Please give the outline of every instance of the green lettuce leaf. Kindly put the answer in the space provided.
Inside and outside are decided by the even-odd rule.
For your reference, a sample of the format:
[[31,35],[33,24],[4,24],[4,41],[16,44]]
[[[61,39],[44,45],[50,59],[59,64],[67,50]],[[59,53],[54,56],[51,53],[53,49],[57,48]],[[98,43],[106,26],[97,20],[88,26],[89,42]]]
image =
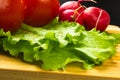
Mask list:
[[108,59],[115,54],[115,49],[116,45],[119,41],[120,36],[119,34],[115,35],[109,35],[108,33],[104,32],[101,33],[101,32],[95,30],[95,29],[88,31],[86,31],[84,27],[74,22],[58,22],[56,19],[49,24],[42,27],[34,27],[24,24],[22,24],[21,28],[16,32],[15,33],[5,32],[2,30],[0,30],[0,47],[1,47],[5,50],[3,51],[8,51],[10,55],[17,57],[22,54],[23,59],[24,61],[33,63],[37,61],[42,61],[42,64],[37,64],[40,65],[43,69],[52,70],[58,70],[60,69],[65,70],[65,68],[69,63],[76,62],[82,63],[84,69],[91,69],[96,65],[100,65],[107,59]]

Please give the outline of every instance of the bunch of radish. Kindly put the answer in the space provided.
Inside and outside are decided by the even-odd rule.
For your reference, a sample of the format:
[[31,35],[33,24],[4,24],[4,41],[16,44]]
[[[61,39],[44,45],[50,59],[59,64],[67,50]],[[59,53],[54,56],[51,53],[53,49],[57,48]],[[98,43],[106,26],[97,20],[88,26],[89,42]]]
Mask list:
[[106,29],[110,22],[110,15],[107,13],[108,12],[100,8],[96,7],[85,7],[85,6],[80,3],[84,1],[89,1],[96,2],[93,0],[79,0],[77,1],[68,1],[62,4],[59,9],[59,16],[58,14],[59,18],[59,21],[63,21],[76,22],[80,24],[81,25],[85,26],[86,30],[90,30],[94,28],[96,28],[96,30],[98,30],[102,32],[103,31]]

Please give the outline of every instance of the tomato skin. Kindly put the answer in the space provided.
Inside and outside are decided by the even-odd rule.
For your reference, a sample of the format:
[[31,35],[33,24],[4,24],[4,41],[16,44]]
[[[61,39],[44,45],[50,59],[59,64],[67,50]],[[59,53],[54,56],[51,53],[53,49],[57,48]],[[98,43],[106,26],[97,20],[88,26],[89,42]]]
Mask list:
[[23,2],[23,0],[0,0],[0,30],[2,28],[5,32],[8,31],[14,32],[15,31],[18,29],[19,29],[20,26],[24,19],[25,11],[25,6]]
[[24,23],[25,23],[32,26],[37,27],[42,26],[48,23],[58,15],[58,11],[59,11],[60,4],[59,0],[24,0],[26,1],[27,13],[26,12]]

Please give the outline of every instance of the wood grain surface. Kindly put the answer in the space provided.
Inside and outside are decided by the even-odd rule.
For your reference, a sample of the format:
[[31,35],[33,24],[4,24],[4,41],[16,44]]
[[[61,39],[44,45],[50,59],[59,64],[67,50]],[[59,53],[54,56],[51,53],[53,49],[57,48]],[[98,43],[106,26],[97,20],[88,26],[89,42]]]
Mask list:
[[[104,62],[105,63],[101,66],[97,66],[92,70],[84,70],[79,67],[81,65],[78,63],[73,63],[69,64],[66,68],[66,71],[46,71],[41,69],[40,67],[33,64],[30,64],[22,61],[22,60],[6,55],[1,53],[0,56],[0,80],[120,80],[120,45],[119,43],[116,47],[116,54],[110,59]],[[114,25],[109,25],[107,29],[105,30],[108,31],[110,33],[120,33],[120,28]]]

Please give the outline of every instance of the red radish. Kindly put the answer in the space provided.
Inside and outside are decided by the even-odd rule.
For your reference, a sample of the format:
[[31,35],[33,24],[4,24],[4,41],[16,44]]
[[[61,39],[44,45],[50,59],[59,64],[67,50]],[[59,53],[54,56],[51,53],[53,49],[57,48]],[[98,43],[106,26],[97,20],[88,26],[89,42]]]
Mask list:
[[59,21],[67,21],[71,22],[75,21],[75,18],[84,10],[86,9],[84,7],[80,7],[74,10],[73,9],[69,9],[64,11],[60,14],[59,15]]
[[[62,4],[59,9],[59,16],[58,14],[59,18],[59,21],[65,21],[66,20],[70,22],[73,21],[75,21],[75,19],[78,15],[79,14],[86,9],[85,8],[85,7],[79,3],[86,1],[90,1],[94,2],[94,0],[79,0],[77,1],[68,1]],[[67,11],[66,12],[66,10],[67,10]],[[71,18],[71,16],[72,16],[72,17]]]
[[68,1],[64,3],[60,6],[59,11],[59,16],[58,14],[59,18],[59,21],[66,21],[66,20],[70,22],[75,20],[75,18],[78,14],[84,10],[85,10],[85,7],[81,5],[78,1]]
[[94,2],[96,1],[92,0],[79,0],[77,1],[68,1],[62,4],[59,9],[59,14],[60,14],[64,11],[70,9],[74,10],[80,7],[83,7],[85,10],[85,7],[79,3],[89,1]]
[[72,22],[73,20],[74,22],[74,16],[73,18],[74,12],[74,10],[70,10],[72,9],[63,11],[59,17],[59,20]]
[[83,20],[83,16],[82,15],[84,11],[79,14],[78,15],[75,19],[75,21],[81,25],[84,25]]
[[81,25],[80,21],[82,20],[86,29],[89,30],[93,29],[91,28],[96,28],[96,30],[104,31],[107,27],[110,22],[110,17],[108,13],[104,10],[96,7],[88,7],[90,8],[86,8],[86,10],[83,10],[85,11],[76,18],[76,22],[80,23]]
[[79,1],[68,1],[64,3],[60,6],[59,10],[59,14],[60,14],[64,11],[69,9],[73,10],[77,9],[80,5],[78,2]]

